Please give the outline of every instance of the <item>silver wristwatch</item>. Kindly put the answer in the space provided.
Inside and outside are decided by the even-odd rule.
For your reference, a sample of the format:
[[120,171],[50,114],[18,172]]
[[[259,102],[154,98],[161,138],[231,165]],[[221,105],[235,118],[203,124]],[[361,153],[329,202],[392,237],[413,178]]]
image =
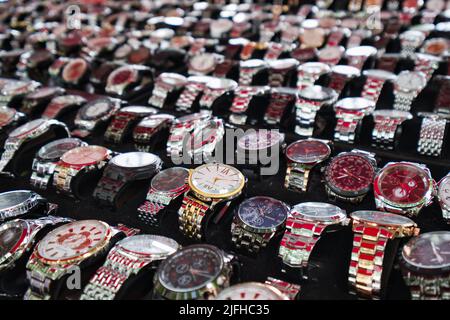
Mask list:
[[419,117],[423,117],[417,150],[420,154],[437,157],[441,155],[447,124],[450,119],[450,114],[437,113],[427,112],[420,112],[417,114]]
[[230,79],[217,78],[213,78],[205,84],[206,86],[202,96],[199,102],[200,108],[205,109],[211,109],[211,108],[215,101],[223,95],[236,89],[238,85],[235,81]]
[[187,78],[182,75],[175,73],[163,73],[158,76],[155,82],[154,88],[153,89],[152,94],[148,102],[149,104],[158,108],[163,108],[164,104],[169,93],[174,90],[178,90],[184,87],[187,82]]
[[248,60],[240,61],[239,68],[240,68],[239,73],[239,85],[251,86],[254,76],[258,73],[266,68],[267,68],[267,63],[265,61],[258,59],[252,59]]
[[385,109],[381,110],[375,110],[372,115],[374,120],[375,124],[374,128],[372,132],[372,146],[385,149],[394,149],[395,145],[397,132],[401,125],[405,121],[414,118],[410,112],[397,110]]
[[423,90],[427,83],[426,77],[422,72],[414,71],[402,71],[397,77],[396,81],[394,83],[394,94],[395,98],[394,105],[394,109],[404,111],[410,111],[412,103],[419,93]]
[[[35,192],[28,190],[16,190],[7,192],[0,193],[0,221],[5,221],[5,220],[22,216],[41,207],[48,207],[48,204],[46,200]],[[44,215],[47,212],[43,212]]]
[[447,174],[447,175],[440,180],[437,184],[437,193],[436,195],[440,205],[442,212],[442,216],[445,222],[449,223],[450,225],[450,173]]

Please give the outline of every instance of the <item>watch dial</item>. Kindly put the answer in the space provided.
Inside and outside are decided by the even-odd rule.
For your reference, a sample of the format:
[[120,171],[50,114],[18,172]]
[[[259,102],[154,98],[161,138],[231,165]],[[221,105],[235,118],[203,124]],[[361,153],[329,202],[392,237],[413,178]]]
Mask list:
[[46,235],[39,243],[37,249],[38,254],[43,258],[51,261],[75,259],[83,255],[95,252],[99,248],[107,241],[110,230],[107,224],[100,221],[94,220],[83,220],[69,223],[55,229]]
[[308,62],[301,65],[300,65],[299,69],[304,71],[304,72],[309,74],[320,75],[330,70],[330,67],[327,65],[323,63],[319,62]]
[[239,139],[237,143],[239,148],[246,150],[251,150],[253,151],[266,149],[278,144],[282,141],[283,137],[278,131],[268,130],[262,129],[250,133],[245,135]]
[[364,192],[369,189],[374,177],[375,171],[373,165],[365,157],[354,154],[348,154],[346,155],[338,156],[333,159],[326,170],[326,177],[331,187],[333,187],[344,192],[357,193]]
[[375,102],[372,101],[364,98],[358,97],[353,97],[349,98],[345,98],[340,100],[336,102],[335,107],[336,108],[341,108],[343,109],[352,111],[357,110],[362,110],[375,107]]
[[180,167],[173,167],[160,172],[152,179],[151,183],[151,187],[157,191],[162,192],[170,192],[182,188],[186,186],[189,175],[189,171],[187,169]]
[[406,217],[396,214],[386,212],[376,211],[372,211],[368,210],[366,211],[356,211],[350,214],[352,218],[367,222],[374,223],[382,225],[397,226],[413,226],[415,222]]
[[38,153],[38,158],[51,161],[52,160],[56,161],[60,159],[64,153],[81,145],[82,141],[76,138],[63,138],[65,139],[60,139],[49,143],[41,148]]
[[190,136],[186,146],[188,152],[196,152],[201,151],[206,148],[206,147],[215,143],[221,139],[223,135],[223,123],[215,121],[210,121],[207,125],[203,127],[198,127],[194,130]]
[[321,101],[330,99],[336,96],[336,92],[332,89],[316,85],[313,86],[308,86],[305,88],[300,90],[298,94],[301,97],[308,100],[317,100]]
[[125,107],[120,110],[122,112],[127,112],[139,114],[153,114],[157,112],[157,110],[153,108],[149,107],[141,106],[127,106],[129,107]]
[[219,196],[232,195],[240,191],[245,183],[245,179],[241,172],[232,166],[218,163],[209,163],[196,168],[192,173],[190,177],[190,184],[192,188],[204,193],[214,196]]
[[294,206],[293,211],[297,212],[302,215],[313,220],[325,221],[329,221],[333,218],[339,218],[335,221],[338,222],[346,217],[345,211],[338,207],[334,205],[326,203],[318,202],[304,202]]
[[211,54],[200,54],[191,58],[190,64],[195,70],[196,71],[204,73],[208,73],[210,69],[214,67],[215,63],[215,57]]
[[28,122],[12,131],[9,136],[12,137],[20,137],[29,134],[45,123],[46,123],[46,120],[42,119],[37,119],[29,122]]
[[328,144],[324,142],[317,140],[299,140],[289,145],[286,150],[286,155],[288,159],[294,162],[305,163],[314,163],[323,160],[329,156],[331,152],[331,150]]
[[155,128],[157,127],[164,122],[171,122],[175,117],[171,115],[165,114],[155,114],[157,115],[153,115],[143,118],[140,122],[138,126],[141,127]]
[[287,206],[281,201],[268,197],[261,197],[259,196],[250,198],[241,203],[237,212],[238,216],[243,222],[251,227],[259,229],[270,229],[275,228],[285,222],[289,211]]
[[449,45],[447,40],[442,38],[438,38],[436,39],[432,39],[427,41],[423,48],[424,48],[424,52],[434,55],[439,56],[449,49]]
[[107,114],[113,107],[112,102],[108,99],[98,99],[96,100],[91,102],[87,104],[80,110],[80,114],[81,114],[83,119],[88,120],[95,120]]
[[31,191],[21,190],[15,190],[17,191],[12,191],[1,193],[0,194],[0,210],[3,210],[11,208],[20,204],[24,202],[29,199],[32,195],[33,194]]
[[406,71],[408,72],[401,72],[398,76],[397,81],[397,85],[401,88],[405,90],[412,90],[410,91],[418,90],[422,89],[426,83],[426,79],[425,78],[421,73],[417,72],[410,72]]
[[438,232],[431,232],[422,234],[410,240],[403,248],[402,255],[406,262],[416,267],[420,268],[431,269],[446,268],[450,267],[450,232],[446,231],[442,231]]
[[8,107],[2,106],[4,107],[0,107],[0,128],[1,128],[10,124],[13,120],[17,112],[15,111],[17,110]]
[[108,86],[114,85],[118,85],[127,84],[136,81],[138,73],[135,69],[125,66],[119,68],[115,70],[109,75],[107,80]]
[[426,171],[414,165],[403,163],[396,163],[398,164],[391,165],[383,169],[379,174],[377,178],[377,187],[382,197],[393,203],[406,204],[414,204],[423,200],[430,188],[430,179]]
[[111,159],[111,163],[120,167],[131,168],[138,168],[153,165],[160,161],[159,157],[153,154],[145,152],[129,152],[123,153],[118,155]]
[[450,176],[446,176],[439,184],[438,193],[439,200],[446,206],[450,206]]
[[159,76],[162,80],[164,82],[173,86],[177,87],[182,86],[186,83],[186,79],[184,76],[174,73],[163,73]]
[[91,146],[83,146],[75,148],[65,153],[61,158],[62,161],[68,164],[73,165],[81,165],[83,166],[97,163],[101,161],[105,160],[108,154],[108,150],[106,148],[99,146],[95,146],[89,145]]
[[278,290],[270,286],[260,283],[252,282],[247,283],[243,283],[232,286],[225,289],[220,292],[216,298],[216,300],[284,300],[288,299],[278,292]]
[[206,245],[194,245],[185,248],[179,251],[164,261],[160,268],[159,277],[161,284],[172,291],[179,292],[196,290],[205,286],[215,279],[219,274],[223,267],[223,260],[220,254],[210,246]]
[[76,82],[85,72],[87,68],[87,62],[80,58],[78,58],[71,61],[64,67],[62,75],[64,81],[69,82]]
[[142,234],[128,237],[120,241],[117,245],[122,249],[129,252],[142,255],[147,255],[156,256],[164,258],[177,251],[180,245],[174,240],[163,236],[155,235]]
[[13,221],[13,223],[8,223],[3,226],[3,229],[0,225],[0,263],[4,259],[5,255],[11,252],[19,243],[23,237],[25,229],[25,223],[21,221]]
[[310,47],[315,48],[321,47],[325,39],[325,34],[323,30],[324,29],[317,28],[313,29],[305,29],[301,35],[300,34],[300,38],[302,42],[306,47]]

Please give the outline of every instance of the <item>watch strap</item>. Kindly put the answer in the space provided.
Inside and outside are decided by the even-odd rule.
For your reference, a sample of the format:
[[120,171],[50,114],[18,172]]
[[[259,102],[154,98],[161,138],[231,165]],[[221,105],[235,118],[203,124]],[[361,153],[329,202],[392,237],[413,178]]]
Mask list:
[[163,108],[165,102],[168,95],[174,88],[174,87],[160,80],[155,82],[155,85],[153,89],[152,94],[148,102],[151,105],[158,108]]
[[285,295],[290,299],[288,300],[295,300],[299,293],[301,289],[300,285],[287,282],[286,282],[272,277],[268,277],[265,283],[272,286],[276,288]]
[[260,234],[248,231],[241,227],[237,223],[233,223],[231,227],[231,238],[232,242],[236,248],[240,249],[244,249],[250,253],[255,254],[259,252],[261,248],[265,247],[270,239],[272,233],[266,234]]
[[361,97],[372,101],[376,103],[378,100],[384,85],[385,81],[384,79],[377,78],[375,77],[367,76],[366,81],[364,85],[363,90],[361,94]]
[[382,55],[378,60],[377,64],[377,68],[383,70],[391,72],[395,72],[396,67],[399,60],[399,57],[395,55]]
[[209,208],[206,204],[187,195],[185,195],[181,206],[178,213],[179,217],[179,227],[183,234],[190,238],[198,240],[202,240],[202,223],[205,217],[206,213]]
[[[442,82],[435,104],[435,111],[449,114],[450,112],[450,77],[445,77]],[[450,61],[449,64],[450,66]]]
[[420,154],[437,157],[441,155],[447,123],[447,119],[429,117],[425,117],[422,122],[420,132],[417,150]]
[[214,76],[220,78],[226,78],[228,74],[231,70],[235,64],[233,60],[232,60],[227,59],[222,62],[217,64],[217,65],[213,73]]
[[139,117],[137,114],[129,112],[120,112],[114,115],[112,120],[107,129],[104,135],[105,140],[115,143],[121,143],[124,138],[125,134],[135,121],[139,119]]
[[319,111],[323,103],[318,101],[306,100],[302,98],[297,96],[295,105],[296,107],[296,122],[295,133],[303,137],[312,137],[313,135],[315,121],[317,112]]
[[191,109],[193,104],[197,97],[205,88],[205,84],[200,82],[189,82],[185,87],[185,88],[182,92],[176,103],[176,107],[177,111],[187,111]]
[[283,44],[274,42],[270,42],[268,46],[267,50],[264,56],[264,60],[268,61],[273,60],[277,60],[283,52],[284,48]]
[[274,125],[280,123],[282,117],[286,109],[290,103],[294,101],[295,96],[291,94],[278,92],[272,92],[270,101],[264,116],[264,120],[269,124],[273,124]]
[[450,281],[450,274],[444,274],[440,276],[428,276],[415,273],[408,270],[404,270],[403,275],[405,282],[410,290],[412,300],[450,300],[450,287],[448,284]]
[[300,164],[294,164],[290,163],[287,167],[285,179],[285,188],[297,191],[306,192],[308,184],[310,171],[312,166],[307,166]]
[[375,122],[374,128],[372,132],[372,146],[384,149],[390,150],[394,149],[395,141],[397,130],[403,121],[403,120],[389,118],[388,116],[383,119]]

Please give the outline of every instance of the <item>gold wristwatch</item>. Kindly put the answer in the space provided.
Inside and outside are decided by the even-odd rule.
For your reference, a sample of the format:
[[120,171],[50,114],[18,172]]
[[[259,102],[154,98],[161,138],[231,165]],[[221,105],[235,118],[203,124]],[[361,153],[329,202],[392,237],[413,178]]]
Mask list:
[[219,163],[208,163],[200,166],[190,171],[188,182],[190,189],[184,196],[182,205],[179,211],[179,229],[187,236],[194,239],[201,240],[203,236],[203,226],[206,220],[205,217],[210,211],[215,211],[219,205],[225,204],[220,214],[225,214],[226,208],[230,205],[232,200],[236,198],[241,194],[246,182],[244,175],[237,169],[231,166]]

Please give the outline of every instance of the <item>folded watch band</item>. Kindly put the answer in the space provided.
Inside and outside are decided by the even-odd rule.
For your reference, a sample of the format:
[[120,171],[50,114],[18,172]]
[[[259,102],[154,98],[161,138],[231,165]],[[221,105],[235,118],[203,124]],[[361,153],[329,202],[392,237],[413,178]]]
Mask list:
[[286,171],[285,182],[285,188],[303,192],[306,192],[309,180],[309,176],[312,166],[309,166],[301,164],[289,164]]
[[340,141],[352,144],[355,142],[356,132],[365,114],[361,112],[355,112],[350,115],[348,114],[346,115],[342,112],[337,112],[336,115],[337,119],[337,123],[335,128],[334,139],[336,141]]
[[342,74],[334,72],[331,75],[330,81],[328,87],[334,90],[339,94],[342,92],[346,85],[351,79],[351,78],[343,74]]
[[295,97],[294,95],[287,93],[276,92],[272,92],[270,102],[268,106],[264,116],[264,120],[269,124],[273,124],[274,125],[280,123],[282,117],[286,109],[290,103],[294,101]]
[[240,249],[244,249],[252,253],[259,253],[260,249],[266,246],[272,235],[272,234],[268,233],[260,234],[248,231],[233,222],[231,229],[231,233],[232,237],[231,238],[232,242],[236,248]]
[[115,204],[116,197],[120,191],[126,183],[125,179],[121,178],[120,173],[116,172],[109,172],[112,170],[108,170],[108,173],[105,173],[99,181],[93,193],[93,197],[100,201],[111,205]]
[[427,276],[416,274],[410,271],[404,271],[403,274],[406,283],[410,290],[412,300],[450,300],[450,276],[449,274],[441,276]]
[[51,162],[42,162],[35,158],[32,165],[32,174],[30,178],[30,183],[35,187],[41,189],[46,189],[55,169],[57,163]]
[[115,143],[121,143],[124,138],[125,134],[130,128],[139,118],[137,114],[129,112],[118,112],[113,118],[110,124],[105,132],[104,137],[106,140]]
[[278,59],[281,54],[283,53],[284,47],[281,43],[279,43],[271,42],[269,45],[267,50],[264,56],[264,60],[268,61],[269,60],[274,60]]
[[395,138],[397,130],[403,121],[399,119],[385,118],[384,120],[376,122],[374,128],[372,132],[372,145],[381,148],[391,150],[394,148],[395,142]]
[[202,223],[205,217],[206,213],[209,208],[207,205],[191,197],[186,195],[183,199],[183,203],[178,212],[179,218],[179,228],[187,237],[198,240],[202,240]]
[[301,289],[300,285],[289,283],[272,277],[268,277],[265,283],[272,286],[276,288],[284,294],[291,300],[295,300],[299,293]]
[[257,87],[244,86],[240,86],[234,91],[234,96],[230,110],[232,113],[229,118],[230,122],[241,125],[245,124],[247,117],[245,114],[248,108],[253,97],[261,93],[261,89]]
[[251,85],[253,81],[253,77],[262,69],[260,68],[250,68],[240,67],[239,78],[239,85],[251,86],[249,85]]
[[301,136],[306,137],[312,137],[313,135],[315,120],[317,112],[319,111],[323,103],[318,101],[307,100],[297,97],[295,107],[296,105],[296,122],[295,133]]
[[422,122],[419,139],[417,150],[420,154],[437,157],[441,155],[447,123],[448,120],[440,118],[425,117]]
[[210,109],[216,100],[227,92],[227,90],[223,89],[212,89],[206,88],[199,102],[200,108],[209,109]]
[[363,90],[361,94],[361,97],[365,98],[372,101],[377,102],[378,100],[386,80],[384,79],[368,76],[367,75],[366,81],[364,85]]
[[410,111],[412,104],[418,93],[414,92],[393,91],[395,96],[394,99],[394,104],[393,108],[397,110],[406,111]]
[[390,56],[384,55],[378,59],[377,68],[380,69],[391,72],[394,72],[396,68],[399,58],[398,56]]
[[168,95],[174,88],[174,87],[162,81],[157,81],[153,89],[152,94],[148,102],[151,105],[158,108],[163,108],[165,102]]
[[176,109],[179,111],[187,111],[191,109],[193,104],[197,97],[205,88],[205,84],[200,82],[191,82],[186,85],[185,88],[182,92],[176,103]]

